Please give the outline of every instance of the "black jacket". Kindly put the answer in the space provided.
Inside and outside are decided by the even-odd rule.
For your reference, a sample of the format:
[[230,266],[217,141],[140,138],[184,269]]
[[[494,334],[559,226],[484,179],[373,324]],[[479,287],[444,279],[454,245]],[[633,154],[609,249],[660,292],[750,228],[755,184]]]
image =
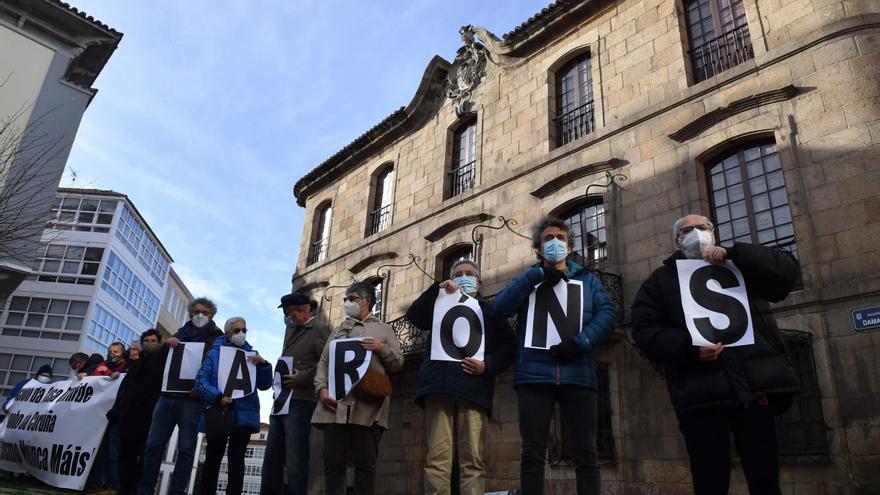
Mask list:
[[755,335],[755,345],[725,347],[717,360],[703,363],[699,360],[698,347],[694,346],[684,320],[675,260],[686,258],[678,250],[644,282],[636,296],[632,308],[633,329],[632,337],[646,358],[663,369],[672,403],[678,415],[697,410],[728,406],[755,400],[763,396],[770,396],[783,405],[799,390],[797,378],[787,359],[785,346],[769,303],[784,300],[796,281],[798,266],[790,254],[762,246],[738,243],[727,249],[727,258],[739,268],[744,277]]
[[491,417],[495,377],[509,366],[514,358],[516,343],[511,327],[505,318],[495,315],[489,303],[478,297],[483,314],[486,335],[484,359],[486,366],[485,372],[478,376],[467,374],[462,370],[460,362],[431,360],[431,329],[435,302],[440,290],[439,285],[435,283],[415,300],[406,312],[406,318],[414,325],[428,334],[425,355],[419,374],[420,384],[415,400],[420,407],[424,407],[425,398],[432,394],[449,395],[469,401],[486,410]]
[[168,346],[162,346],[154,353],[141,352],[139,360],[129,361],[125,376],[118,391],[116,401],[113,407],[107,414],[108,419],[115,421],[123,419],[120,423],[124,432],[141,432],[146,433],[149,429],[153,410],[156,403],[159,399],[165,359],[168,353]]

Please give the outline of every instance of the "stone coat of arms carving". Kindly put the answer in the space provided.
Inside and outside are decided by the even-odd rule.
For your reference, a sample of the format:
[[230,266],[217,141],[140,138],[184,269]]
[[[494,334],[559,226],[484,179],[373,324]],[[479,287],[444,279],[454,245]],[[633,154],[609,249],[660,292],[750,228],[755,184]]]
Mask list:
[[471,25],[461,27],[459,31],[463,44],[457,53],[447,78],[447,96],[453,100],[457,117],[461,117],[471,112],[473,104],[470,100],[473,92],[485,74],[485,70],[487,58],[484,46],[475,39],[475,32]]

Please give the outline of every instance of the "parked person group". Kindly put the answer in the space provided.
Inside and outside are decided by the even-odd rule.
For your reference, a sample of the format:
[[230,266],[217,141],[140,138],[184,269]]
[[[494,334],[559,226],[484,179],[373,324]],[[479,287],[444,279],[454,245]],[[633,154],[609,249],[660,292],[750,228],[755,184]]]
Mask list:
[[[538,261],[510,281],[491,302],[482,296],[481,268],[476,260],[462,258],[452,265],[447,279],[432,284],[407,308],[406,319],[429,335],[414,402],[424,410],[427,450],[424,468],[424,493],[477,495],[486,493],[485,434],[492,413],[496,377],[513,364],[521,444],[520,479],[522,495],[544,494],[549,428],[557,405],[574,463],[577,495],[601,493],[597,447],[598,394],[596,349],[614,331],[618,310],[595,273],[572,259],[573,236],[568,223],[551,216],[538,221],[530,243]],[[674,252],[642,285],[632,307],[632,339],[644,356],[663,371],[689,457],[695,494],[727,494],[731,466],[729,436],[731,432],[752,494],[780,494],[779,469],[774,418],[788,407],[799,389],[769,304],[784,299],[796,284],[798,266],[789,254],[766,247],[739,243],[726,248],[715,245],[714,226],[704,215],[686,215],[673,224]],[[161,459],[175,426],[178,430],[177,454],[169,492],[185,494],[190,480],[198,431],[206,432],[207,450],[198,492],[215,493],[224,452],[228,459],[227,494],[242,492],[246,446],[260,426],[260,405],[256,390],[241,395],[221,383],[221,356],[234,349],[255,371],[255,389],[266,390],[273,385],[272,365],[250,346],[245,318],[229,317],[221,331],[213,321],[217,305],[204,297],[189,304],[189,321],[165,342],[157,330],[146,330],[127,351],[122,343],[112,342],[105,355],[76,353],[68,361],[75,376],[124,377],[87,487],[93,492],[153,495]],[[291,395],[286,411],[271,415],[262,473],[261,494],[305,495],[309,491],[310,437],[314,426],[323,441],[324,494],[347,494],[347,468],[354,466],[354,494],[374,495],[380,442],[389,425],[391,383],[388,376],[403,369],[404,357],[394,329],[376,316],[377,293],[371,285],[357,281],[346,289],[343,301],[344,319],[332,330],[316,316],[317,303],[303,293],[281,296],[280,305],[285,331],[280,355],[293,363],[276,369],[280,386]],[[732,345],[733,334],[710,328],[710,346],[694,337],[680,285],[680,272],[688,260],[703,260],[701,267],[727,267],[744,278],[747,301],[742,303],[754,328],[753,342]],[[480,351],[461,358],[434,358],[435,308],[450,296],[470,308],[480,325]],[[205,351],[192,390],[160,393],[169,352],[182,343],[203,343]],[[346,380],[332,364],[341,354],[332,350],[353,338],[365,358],[350,391],[338,392]],[[43,383],[52,380],[52,367],[42,366],[33,377]],[[3,407],[11,403],[29,378],[14,388]]]

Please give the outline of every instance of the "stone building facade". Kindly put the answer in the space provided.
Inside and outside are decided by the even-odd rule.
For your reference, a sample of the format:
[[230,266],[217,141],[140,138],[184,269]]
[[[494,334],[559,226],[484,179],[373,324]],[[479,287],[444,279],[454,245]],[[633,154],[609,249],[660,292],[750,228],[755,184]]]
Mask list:
[[[536,260],[526,236],[542,214],[556,214],[572,222],[578,237],[578,255],[603,274],[603,280],[621,306],[616,334],[598,349],[601,371],[600,450],[604,493],[690,493],[686,454],[662,378],[627,342],[628,308],[641,283],[673,249],[672,223],[683,214],[702,211],[713,220],[722,246],[736,240],[777,246],[794,252],[801,265],[801,287],[775,308],[805,391],[779,423],[785,493],[878,493],[880,448],[880,333],[854,329],[853,310],[880,305],[880,251],[873,242],[880,234],[880,33],[880,2],[868,0],[560,0],[500,38],[479,27],[462,27],[462,46],[452,63],[438,56],[431,60],[412,101],[318,166],[293,186],[298,204],[307,210],[293,286],[321,300],[323,313],[333,324],[340,322],[342,289],[354,279],[371,281],[381,290],[380,317],[393,324],[413,364],[396,377],[390,429],[380,444],[379,492],[409,494],[420,492],[425,451],[423,416],[412,400],[424,334],[401,318],[407,307],[456,258],[472,254],[483,264],[484,294],[494,294]],[[487,490],[518,489],[519,441],[515,398],[509,371],[500,377],[487,442]],[[574,475],[558,425],[554,425],[547,479],[555,493],[572,493]],[[747,492],[741,471],[735,462],[731,493]]]

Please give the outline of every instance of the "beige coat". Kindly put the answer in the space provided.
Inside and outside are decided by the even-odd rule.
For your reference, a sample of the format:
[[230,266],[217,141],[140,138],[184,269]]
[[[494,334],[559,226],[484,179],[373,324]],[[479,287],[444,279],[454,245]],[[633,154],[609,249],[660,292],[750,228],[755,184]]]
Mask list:
[[[333,331],[324,347],[315,378],[315,390],[320,396],[320,389],[328,387],[328,369],[330,340],[357,337],[372,337],[384,342],[385,346],[381,353],[374,353],[370,365],[370,369],[383,374],[397,372],[403,367],[404,359],[398,340],[391,326],[382,322],[373,315],[369,315],[363,322],[349,317]],[[387,397],[381,402],[369,402],[357,401],[352,393],[338,401],[336,412],[331,411],[319,401],[312,419],[312,424],[349,424],[365,426],[376,424],[386,429],[388,428],[388,411],[391,397]]]

